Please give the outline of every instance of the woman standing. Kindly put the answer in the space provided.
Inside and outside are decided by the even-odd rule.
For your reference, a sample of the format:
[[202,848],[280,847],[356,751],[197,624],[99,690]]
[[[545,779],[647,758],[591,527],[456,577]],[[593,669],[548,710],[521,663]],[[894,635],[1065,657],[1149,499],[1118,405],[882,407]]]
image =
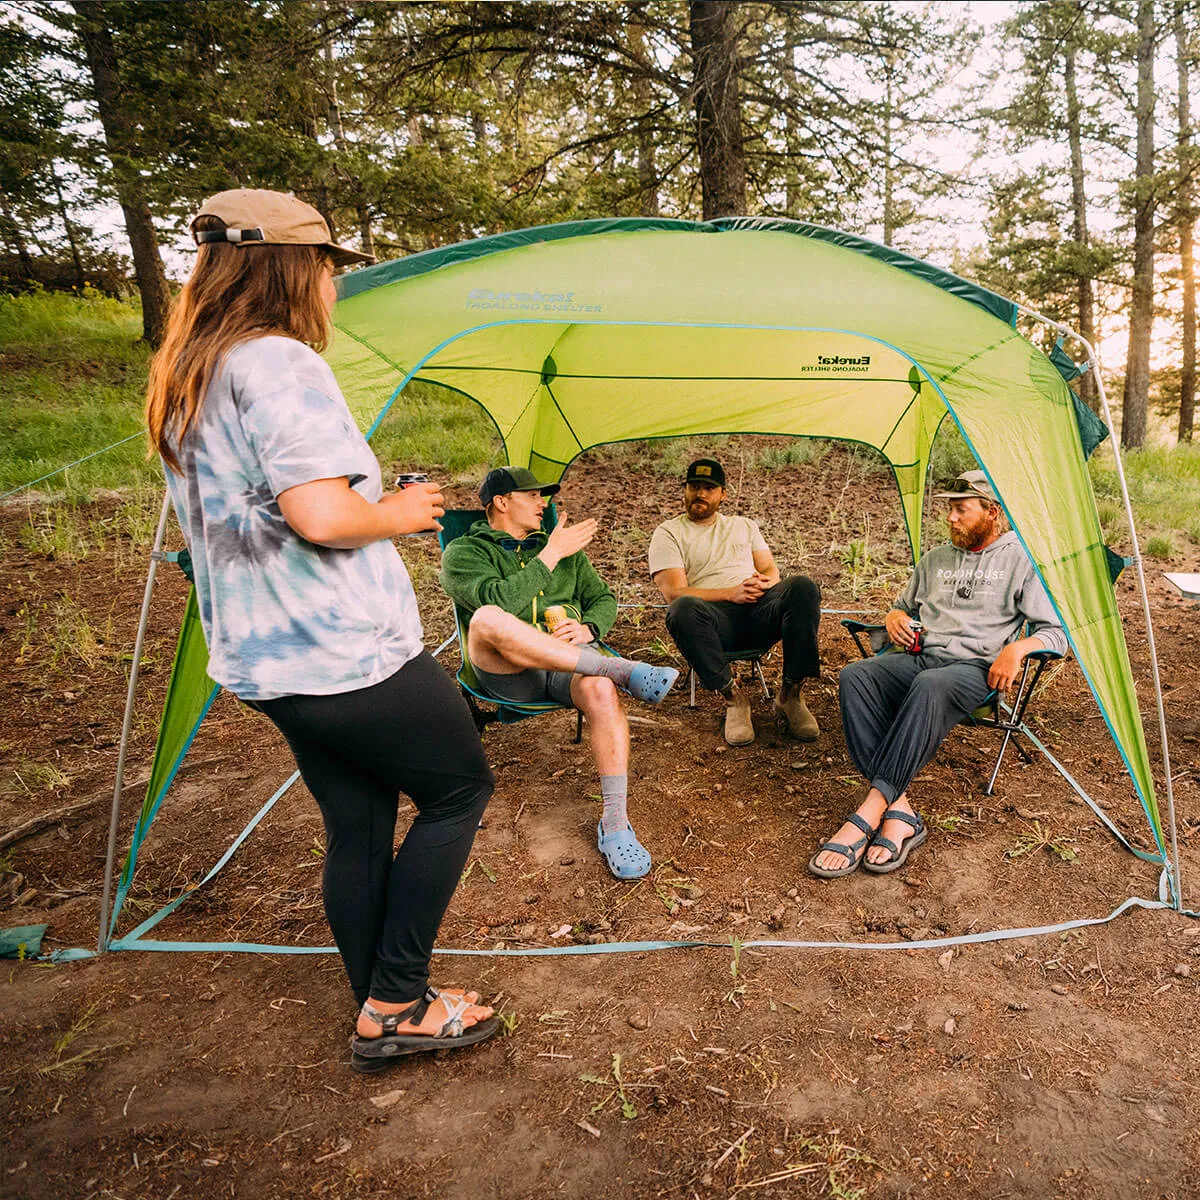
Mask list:
[[[435,527],[444,510],[438,485],[421,484],[384,496],[377,460],[354,423],[329,367],[319,355],[328,341],[336,267],[370,258],[334,244],[322,215],[290,194],[243,188],[211,197],[191,224],[199,252],[151,369],[146,411],[151,443],[163,458],[171,498],[194,561],[197,601],[209,648],[211,677],[270,718],[287,739],[306,784],[320,807],[327,835],[323,882],[325,910],[360,1010],[352,1043],[355,1068],[373,1071],[398,1055],[470,1044],[495,1034],[499,1022],[473,993],[429,988],[428,968],[436,934],[467,858],[494,783],[468,710],[448,676],[426,651],[413,588],[391,537]],[[419,811],[398,853],[392,845],[400,790],[410,796]]]

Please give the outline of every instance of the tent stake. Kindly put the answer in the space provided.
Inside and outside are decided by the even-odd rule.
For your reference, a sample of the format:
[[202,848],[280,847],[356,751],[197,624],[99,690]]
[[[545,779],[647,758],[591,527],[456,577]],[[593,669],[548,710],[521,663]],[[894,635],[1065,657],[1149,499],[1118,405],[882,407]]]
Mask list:
[[148,623],[152,594],[170,507],[169,492],[164,492],[163,502],[154,539],[132,659],[117,760],[107,848],[97,949],[99,953],[106,950],[108,941],[108,926],[125,762],[131,726],[135,693],[145,635]]
[[1020,311],[1065,335],[1074,338],[1085,348],[1096,383],[1104,419],[1109,431],[1133,549],[1133,562],[1136,569],[1143,606],[1157,710],[1166,791],[1171,849],[1171,861],[1168,865],[1168,875],[1176,911],[1183,911],[1183,896],[1170,759],[1164,705],[1148,593],[1131,503],[1118,442],[1097,355],[1090,343],[1078,332],[1019,304]]

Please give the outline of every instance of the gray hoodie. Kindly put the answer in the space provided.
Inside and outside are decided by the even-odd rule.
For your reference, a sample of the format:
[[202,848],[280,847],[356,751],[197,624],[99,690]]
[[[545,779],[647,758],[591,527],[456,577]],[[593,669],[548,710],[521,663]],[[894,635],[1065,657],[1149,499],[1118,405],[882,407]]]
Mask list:
[[1005,645],[1023,636],[1038,636],[1048,649],[1067,654],[1068,642],[1041,583],[1015,533],[1007,531],[981,551],[964,551],[948,543],[925,554],[894,605],[925,625],[925,649],[940,659],[973,660],[990,665]]

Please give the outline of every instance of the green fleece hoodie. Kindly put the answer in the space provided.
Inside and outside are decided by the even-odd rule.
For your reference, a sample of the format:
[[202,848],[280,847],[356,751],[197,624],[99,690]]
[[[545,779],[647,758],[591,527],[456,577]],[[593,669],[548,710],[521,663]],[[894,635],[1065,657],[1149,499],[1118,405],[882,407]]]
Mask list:
[[617,612],[616,599],[582,551],[563,558],[551,572],[538,556],[549,536],[540,530],[529,536],[515,549],[505,548],[515,541],[509,533],[491,528],[485,520],[479,520],[463,535],[451,542],[444,551],[439,579],[444,590],[460,608],[470,613],[488,603],[532,624],[539,624],[547,606],[565,605],[578,620],[595,628],[597,638],[603,638],[614,624]]

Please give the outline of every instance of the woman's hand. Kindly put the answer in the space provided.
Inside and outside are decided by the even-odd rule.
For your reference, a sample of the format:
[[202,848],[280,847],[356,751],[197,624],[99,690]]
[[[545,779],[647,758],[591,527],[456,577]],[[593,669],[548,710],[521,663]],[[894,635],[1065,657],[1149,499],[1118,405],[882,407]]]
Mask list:
[[402,525],[396,531],[400,534],[442,529],[437,519],[445,514],[444,499],[438,483],[413,483],[401,490],[383,497],[379,504],[388,506],[390,511]]

